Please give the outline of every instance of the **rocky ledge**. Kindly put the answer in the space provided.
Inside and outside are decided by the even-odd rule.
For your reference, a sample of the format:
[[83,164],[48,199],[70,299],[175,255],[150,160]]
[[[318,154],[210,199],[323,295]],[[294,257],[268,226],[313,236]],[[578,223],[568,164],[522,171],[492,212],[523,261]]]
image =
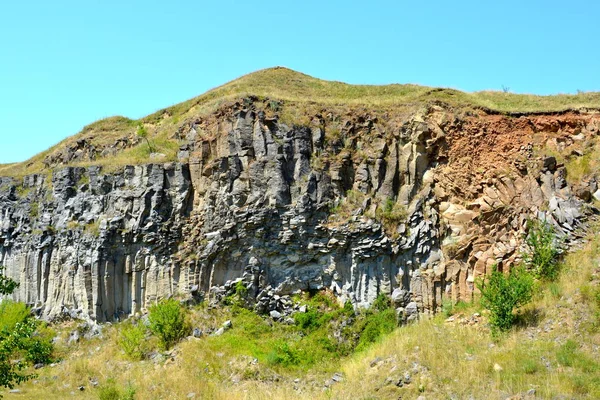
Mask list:
[[567,178],[568,171],[553,158],[536,154],[549,147],[562,153],[572,148],[575,158],[600,133],[600,116],[593,113],[566,113],[551,115],[507,116],[435,107],[409,113],[369,113],[359,109],[342,115],[323,109],[302,126],[284,123],[278,115],[270,115],[250,100],[231,105],[209,118],[184,121],[176,135],[181,144],[178,163],[129,166],[116,173],[105,173],[98,167],[55,167],[53,174],[33,174],[21,180],[0,177],[0,263],[6,267],[5,273],[21,283],[14,297],[34,305],[41,315],[51,319],[65,314],[106,321],[142,311],[159,297],[218,298],[242,284],[249,300],[262,312],[275,312],[285,318],[287,296],[300,291],[330,289],[342,302],[350,301],[357,307],[368,307],[379,293],[393,294],[394,302],[407,319],[438,310],[444,300],[470,299],[476,279],[497,266],[504,270],[519,262],[528,219],[547,219],[567,241],[577,241],[577,230],[595,210],[589,202],[598,192],[594,176],[573,186]]

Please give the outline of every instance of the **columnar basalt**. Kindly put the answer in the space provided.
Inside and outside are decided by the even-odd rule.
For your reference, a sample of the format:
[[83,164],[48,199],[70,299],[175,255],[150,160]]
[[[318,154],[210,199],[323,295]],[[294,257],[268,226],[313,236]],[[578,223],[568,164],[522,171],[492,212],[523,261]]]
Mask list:
[[518,261],[528,218],[549,219],[568,239],[589,212],[585,201],[598,189],[592,178],[576,191],[567,183],[565,170],[554,158],[534,155],[534,149],[551,142],[555,147],[582,146],[599,132],[599,117],[592,113],[508,116],[435,107],[408,113],[368,113],[361,109],[341,115],[323,109],[302,125],[289,124],[250,101],[232,104],[210,118],[186,120],[176,132],[182,143],[179,163],[131,166],[118,173],[106,174],[98,167],[57,168],[53,175],[31,175],[21,183],[7,177],[0,180],[0,262],[8,268],[6,273],[22,283],[15,297],[35,305],[46,318],[67,311],[103,321],[141,311],[158,298],[174,295],[183,297],[211,292],[211,288],[241,277],[254,298],[263,298],[266,293],[284,295],[301,290],[329,289],[343,301],[349,300],[358,306],[369,306],[378,294],[402,291],[400,307],[425,313],[435,312],[445,299],[468,299],[474,291],[474,281],[497,265],[504,270]]

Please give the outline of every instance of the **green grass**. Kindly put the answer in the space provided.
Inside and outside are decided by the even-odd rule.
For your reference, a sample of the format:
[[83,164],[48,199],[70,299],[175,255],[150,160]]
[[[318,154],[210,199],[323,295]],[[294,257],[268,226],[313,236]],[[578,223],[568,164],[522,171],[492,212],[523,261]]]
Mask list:
[[[232,399],[279,399],[416,398],[420,395],[433,399],[481,397],[502,398],[523,394],[534,387],[537,398],[566,398],[573,399],[600,398],[600,365],[597,348],[600,344],[600,331],[593,319],[600,308],[600,290],[597,276],[600,238],[593,238],[581,251],[565,255],[558,280],[542,283],[540,291],[526,309],[539,312],[540,318],[527,320],[496,338],[491,338],[488,323],[489,314],[474,303],[444,304],[444,314],[396,329],[388,299],[379,298],[371,310],[357,315],[350,306],[340,307],[334,297],[325,292],[295,297],[295,301],[306,304],[309,311],[292,325],[271,322],[269,318],[235,306],[211,309],[203,305],[190,310],[193,326],[218,328],[226,320],[232,320],[233,327],[220,336],[206,335],[199,339],[185,339],[173,347],[176,357],[156,364],[149,359],[133,362],[120,350],[119,341],[120,324],[105,327],[103,339],[83,340],[74,346],[66,346],[65,339],[76,323],[63,327],[59,352],[63,361],[54,366],[40,369],[38,383],[29,382],[20,386],[22,398],[62,399],[80,385],[87,385],[86,391],[77,394],[81,398],[96,398],[100,395],[125,397],[129,388],[136,388],[135,398],[185,398],[189,392],[197,392],[197,398]],[[353,320],[348,335],[355,338],[350,347],[339,347],[332,334],[342,321]],[[323,384],[335,372],[341,372],[345,380],[323,391]],[[386,381],[404,376],[405,372],[412,374],[412,383],[399,387]],[[477,324],[460,322],[480,313]],[[301,378],[301,392],[293,390],[295,378]],[[88,385],[90,377],[100,382],[96,389]],[[445,321],[451,313],[454,321]],[[547,324],[553,328],[546,332],[544,328]]]
[[[79,139],[86,139],[99,148],[125,137],[133,138],[141,123],[148,134],[148,138],[157,151],[166,154],[167,161],[175,159],[178,144],[173,135],[185,120],[208,115],[224,105],[249,96],[255,96],[266,101],[265,109],[277,113],[290,124],[308,122],[306,110],[320,111],[324,105],[330,108],[341,107],[367,108],[376,111],[386,111],[433,102],[443,102],[456,107],[470,107],[505,113],[532,113],[555,112],[573,109],[600,109],[600,92],[546,96],[513,94],[500,91],[485,91],[470,93],[444,88],[434,88],[409,84],[373,85],[353,85],[340,82],[322,80],[285,68],[276,67],[262,70],[246,75],[211,90],[200,96],[160,110],[139,120],[134,120],[120,116],[110,117],[85,126],[82,131],[24,162],[0,165],[0,176],[22,176],[43,170],[45,157],[59,152]],[[117,168],[123,165],[148,162],[148,149],[146,143],[140,142],[137,146],[104,159],[84,161],[82,165],[102,165]]]

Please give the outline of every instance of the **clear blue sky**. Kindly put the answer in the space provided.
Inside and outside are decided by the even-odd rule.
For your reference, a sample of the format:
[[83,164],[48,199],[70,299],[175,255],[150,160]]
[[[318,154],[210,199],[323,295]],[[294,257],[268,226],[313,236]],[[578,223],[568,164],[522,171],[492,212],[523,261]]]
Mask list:
[[600,2],[594,0],[446,1],[327,1],[250,1],[58,0],[0,1],[0,163],[21,161],[76,133],[85,125],[101,118],[117,115],[139,118],[159,109],[195,96],[239,76],[261,68],[281,65],[321,78],[356,83],[414,83],[472,91],[508,87],[514,92],[545,94],[600,90]]

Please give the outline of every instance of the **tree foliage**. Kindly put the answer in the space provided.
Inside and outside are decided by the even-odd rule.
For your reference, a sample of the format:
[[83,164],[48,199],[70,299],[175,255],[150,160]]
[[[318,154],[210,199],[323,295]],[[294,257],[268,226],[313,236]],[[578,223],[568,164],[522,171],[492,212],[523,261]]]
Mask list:
[[[7,300],[3,300],[0,304],[0,387],[11,388],[35,376],[24,371],[28,365],[49,362],[51,358],[53,348],[49,340],[37,334],[38,324],[36,320],[31,317],[25,305]],[[9,295],[18,287],[18,283],[2,274],[3,269],[0,265],[0,295],[4,296]]]
[[514,310],[530,301],[533,293],[533,277],[521,267],[514,267],[509,274],[505,274],[494,267],[494,270],[486,280],[480,281],[478,285],[482,296],[481,301],[482,305],[490,311],[490,316],[489,321],[493,332],[506,331],[510,329],[516,318]]

